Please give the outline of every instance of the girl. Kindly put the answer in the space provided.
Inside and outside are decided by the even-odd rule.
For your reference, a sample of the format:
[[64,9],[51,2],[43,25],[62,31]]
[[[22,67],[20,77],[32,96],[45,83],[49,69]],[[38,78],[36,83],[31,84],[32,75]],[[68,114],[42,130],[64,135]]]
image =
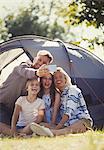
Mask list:
[[45,116],[44,121],[47,123],[51,123],[49,124],[54,125],[56,124],[56,120],[58,111],[60,104],[60,95],[58,91],[57,93],[54,83],[53,76],[50,72],[49,74],[46,75],[48,76],[43,76],[40,80],[41,84],[40,97],[44,100],[45,104]]
[[34,122],[39,123],[43,121],[44,115],[44,111],[45,107],[44,102],[43,100],[37,97],[38,93],[40,89],[40,81],[39,83],[38,78],[34,77],[36,78],[30,79],[28,80],[26,84],[26,86],[28,94],[27,96],[23,96],[18,98],[15,104],[15,107],[12,119],[11,128],[11,132],[13,136],[16,132],[18,132],[26,134],[30,134],[32,133],[29,126],[30,124],[30,123]]

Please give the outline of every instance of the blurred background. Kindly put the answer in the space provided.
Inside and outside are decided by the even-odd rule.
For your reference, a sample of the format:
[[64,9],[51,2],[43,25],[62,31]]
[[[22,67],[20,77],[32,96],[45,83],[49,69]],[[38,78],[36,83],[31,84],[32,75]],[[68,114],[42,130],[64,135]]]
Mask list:
[[51,0],[0,0],[0,43],[1,43],[7,40],[16,36],[25,35],[31,35],[29,34],[47,37],[51,39],[59,38],[60,39],[64,41],[69,43],[73,43],[84,48],[85,48],[104,60],[104,0]]

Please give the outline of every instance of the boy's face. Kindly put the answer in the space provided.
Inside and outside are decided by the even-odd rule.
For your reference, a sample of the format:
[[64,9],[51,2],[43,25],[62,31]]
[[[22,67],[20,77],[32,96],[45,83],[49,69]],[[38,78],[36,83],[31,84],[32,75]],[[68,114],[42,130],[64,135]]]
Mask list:
[[31,80],[33,81],[29,81],[28,84],[27,88],[28,94],[29,95],[37,95],[40,90],[40,84],[38,80]]
[[48,65],[50,63],[50,59],[46,56],[40,55],[36,57],[33,62],[33,67],[36,69],[38,69],[44,64]]

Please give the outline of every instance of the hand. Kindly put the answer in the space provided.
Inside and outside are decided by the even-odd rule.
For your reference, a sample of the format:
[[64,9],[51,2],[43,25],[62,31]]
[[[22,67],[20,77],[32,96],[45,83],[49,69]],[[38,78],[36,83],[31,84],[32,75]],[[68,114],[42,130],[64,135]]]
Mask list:
[[54,124],[49,123],[45,124],[45,128],[46,127],[50,129],[53,129],[57,126]]
[[49,123],[45,123],[45,125],[44,126],[48,128],[51,128],[51,124]]
[[57,130],[63,128],[63,124],[59,123],[55,128]]
[[18,135],[17,134],[16,128],[11,128],[10,132],[12,137],[13,135],[14,137]]
[[69,131],[70,129],[73,133],[77,133],[81,132],[79,133],[83,132],[82,133],[86,131],[87,131],[87,129],[81,120],[77,121],[77,122],[72,124],[72,125],[69,126]]
[[45,76],[50,73],[48,68],[47,65],[43,65],[38,69],[36,75],[37,73],[37,76],[41,77]]

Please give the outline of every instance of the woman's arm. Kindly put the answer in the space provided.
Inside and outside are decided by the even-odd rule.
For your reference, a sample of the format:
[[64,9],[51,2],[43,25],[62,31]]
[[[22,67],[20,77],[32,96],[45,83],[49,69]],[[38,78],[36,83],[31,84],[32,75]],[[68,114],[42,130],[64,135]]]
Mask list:
[[20,111],[22,110],[21,106],[20,106],[17,104],[15,104],[15,108],[13,113],[11,125],[11,130],[12,134],[15,134],[16,132],[16,125],[19,115]]
[[51,125],[52,124],[56,124],[56,119],[59,108],[60,104],[60,94],[57,92],[55,96],[55,100],[53,108],[52,117]]
[[69,116],[65,114],[63,115],[61,120],[55,128],[56,129],[60,129],[64,127],[64,124],[67,120],[68,122]]

